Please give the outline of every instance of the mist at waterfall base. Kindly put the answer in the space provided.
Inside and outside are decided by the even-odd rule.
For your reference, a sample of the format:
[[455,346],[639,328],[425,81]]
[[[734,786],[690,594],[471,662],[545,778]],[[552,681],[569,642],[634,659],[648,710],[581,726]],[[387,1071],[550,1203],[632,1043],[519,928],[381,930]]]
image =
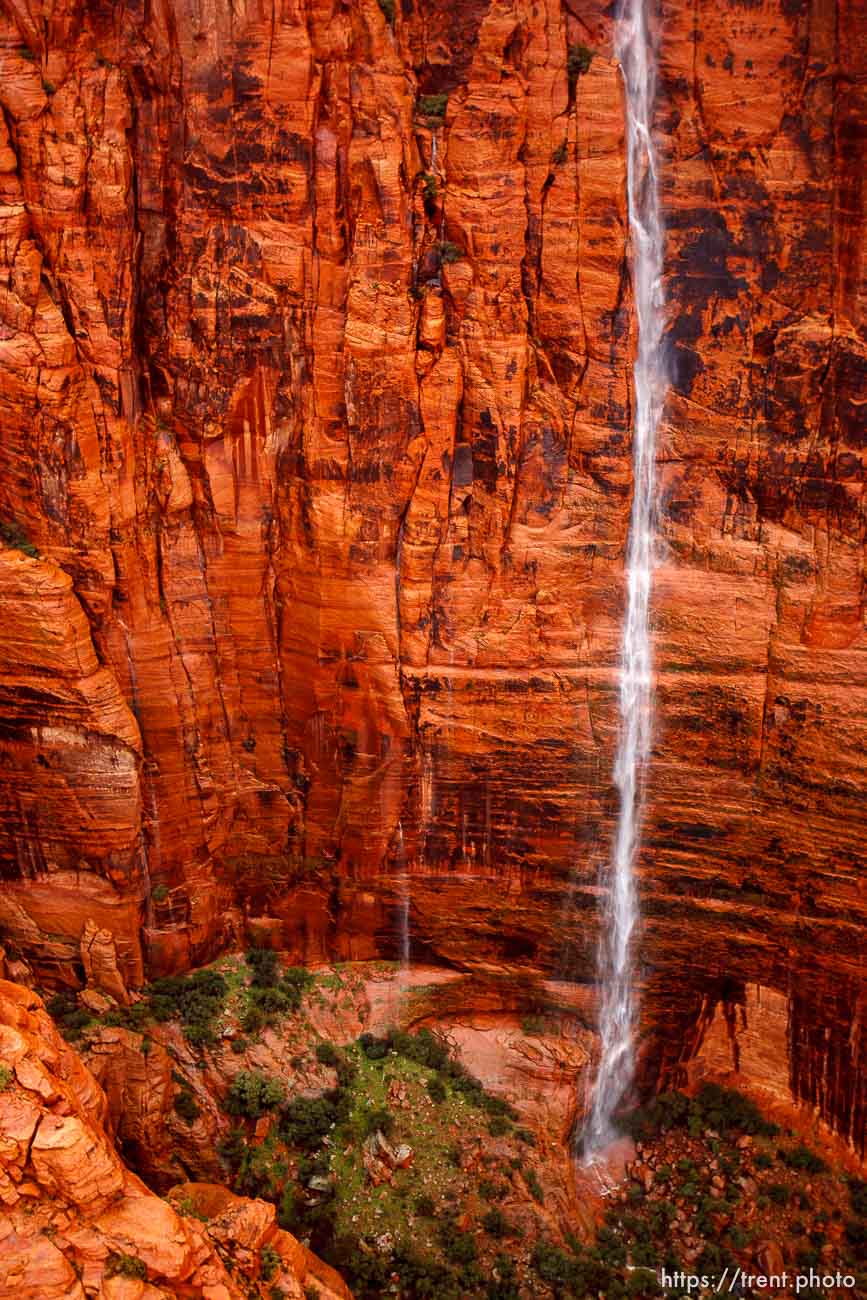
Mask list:
[[603,878],[601,932],[598,962],[600,1058],[591,1089],[587,1118],[578,1142],[583,1159],[589,1163],[618,1136],[616,1116],[630,1095],[634,1078],[636,997],[633,976],[633,943],[639,912],[634,870],[641,825],[641,777],[650,752],[652,721],[652,663],[649,616],[654,540],[656,434],[666,389],[663,335],[663,233],[659,202],[657,164],[651,132],[656,83],[655,55],[646,12],[652,0],[624,0],[617,25],[616,48],[624,81],[626,102],[628,209],[633,261],[633,286],[638,328],[637,353],[634,368],[633,468],[634,488],[626,562],[627,603],[622,639],[619,689],[620,731],[613,773],[619,796],[619,813],[612,853]]

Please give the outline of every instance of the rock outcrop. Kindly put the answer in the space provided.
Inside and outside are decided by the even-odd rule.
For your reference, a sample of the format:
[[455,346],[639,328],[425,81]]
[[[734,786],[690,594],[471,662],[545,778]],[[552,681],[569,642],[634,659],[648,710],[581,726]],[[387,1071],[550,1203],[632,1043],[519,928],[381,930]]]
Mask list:
[[[595,953],[596,878],[610,841],[623,557],[630,505],[630,360],[634,343],[625,219],[622,97],[604,0],[324,7],[297,0],[268,11],[252,0],[107,6],[92,0],[5,0],[0,17],[0,361],[0,706],[0,930],[45,980],[84,982],[78,949],[86,924],[112,932],[122,984],[200,963],[239,937],[251,915],[300,960],[394,954],[405,899],[415,958],[589,981]],[[661,559],[654,596],[658,710],[641,864],[646,1075],[677,1075],[714,1006],[736,1007],[760,983],[787,999],[787,1085],[856,1142],[863,1141],[867,1037],[862,1031],[867,684],[864,596],[864,132],[867,65],[863,0],[764,0],[752,5],[663,0],[658,127],[663,148],[672,385],[659,455]]]
[[274,1205],[233,1196],[220,1186],[184,1185],[173,1189],[172,1204],[154,1195],[121,1161],[106,1129],[107,1104],[102,1090],[74,1052],[59,1036],[38,997],[20,986],[0,980],[0,1297],[39,1300],[84,1300],[85,1293],[113,1300],[167,1300],[171,1297],[235,1300],[269,1296],[278,1285],[284,1297],[302,1300],[305,1284],[314,1283],[323,1300],[352,1300],[348,1290],[333,1270],[310,1254],[294,1237],[276,1227]]

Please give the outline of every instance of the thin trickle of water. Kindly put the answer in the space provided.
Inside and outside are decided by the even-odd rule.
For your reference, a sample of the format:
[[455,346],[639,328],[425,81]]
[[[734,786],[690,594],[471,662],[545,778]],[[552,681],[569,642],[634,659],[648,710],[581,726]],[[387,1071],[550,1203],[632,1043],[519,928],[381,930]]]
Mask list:
[[650,752],[652,709],[652,663],[649,620],[654,538],[656,434],[665,398],[666,378],[663,350],[664,308],[662,280],[664,241],[659,200],[657,162],[651,131],[656,85],[655,55],[647,20],[651,0],[623,0],[615,42],[626,91],[629,226],[632,240],[634,295],[639,329],[634,375],[633,445],[634,491],[626,562],[627,604],[622,640],[619,697],[620,731],[614,774],[620,801],[617,827],[604,898],[599,960],[601,1058],[593,1085],[582,1145],[590,1158],[616,1136],[615,1116],[634,1080],[634,1025],[637,999],[633,987],[632,941],[639,914],[634,868],[641,826],[641,777]]

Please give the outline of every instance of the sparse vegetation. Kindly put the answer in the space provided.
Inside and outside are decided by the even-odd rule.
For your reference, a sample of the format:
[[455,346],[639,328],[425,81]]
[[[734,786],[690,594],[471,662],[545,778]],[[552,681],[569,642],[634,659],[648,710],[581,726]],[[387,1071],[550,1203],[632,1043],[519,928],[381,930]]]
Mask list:
[[544,1204],[544,1192],[536,1174],[532,1168],[524,1170],[523,1176],[529,1191],[535,1200],[540,1204]]
[[455,263],[464,257],[464,252],[459,245],[447,240],[438,243],[437,248],[441,262],[446,265]]
[[587,72],[591,65],[595,52],[583,43],[574,43],[569,46],[567,53],[567,73],[571,90],[573,89],[579,77]]
[[272,1279],[281,1265],[281,1258],[278,1252],[271,1245],[267,1244],[262,1247],[260,1254],[260,1271],[264,1280],[269,1281]]
[[438,1104],[446,1100],[447,1091],[442,1079],[435,1075],[427,1081],[426,1086],[429,1095],[434,1102]]
[[64,1038],[70,1042],[75,1043],[81,1040],[86,1029],[93,1024],[94,1018],[91,1012],[79,1006],[74,996],[69,993],[57,993],[47,1001],[46,1007]]
[[493,1208],[484,1214],[481,1221],[485,1232],[497,1238],[501,1238],[509,1235],[511,1231],[511,1227],[508,1221],[500,1210],[496,1208]]
[[379,7],[388,25],[393,29],[394,27],[396,15],[396,0],[378,0]]
[[438,125],[442,123],[445,117],[448,101],[448,93],[437,93],[435,94],[424,94],[419,96],[416,102],[416,111],[418,116],[427,120],[428,125]]
[[337,1068],[341,1060],[341,1055],[332,1043],[326,1042],[318,1043],[315,1050],[316,1058],[320,1063],[332,1068]]
[[106,1261],[105,1272],[107,1277],[118,1276],[132,1279],[147,1280],[147,1268],[144,1262],[137,1257],[125,1253],[113,1252],[108,1255]]
[[32,558],[39,558],[40,553],[38,549],[28,538],[22,527],[15,521],[0,522],[0,539],[8,547],[16,549]]
[[6,1090],[12,1082],[13,1076],[12,1070],[8,1067],[0,1064],[0,1091]]

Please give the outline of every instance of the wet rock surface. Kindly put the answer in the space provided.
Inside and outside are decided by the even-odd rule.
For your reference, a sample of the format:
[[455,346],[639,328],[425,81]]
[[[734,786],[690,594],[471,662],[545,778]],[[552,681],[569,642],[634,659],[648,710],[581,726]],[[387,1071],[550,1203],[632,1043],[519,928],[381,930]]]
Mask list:
[[[162,7],[8,0],[0,17],[2,355],[0,467],[0,927],[5,941],[53,984],[85,983],[82,933],[109,931],[121,986],[199,965],[240,941],[253,917],[298,961],[392,955],[407,879],[414,958],[468,971],[499,966],[514,1015],[525,1009],[522,979],[590,981],[596,954],[596,879],[610,843],[623,557],[631,496],[629,378],[634,339],[625,234],[622,100],[606,3],[397,6],[392,25],[374,0],[345,9],[176,1]],[[865,775],[863,192],[859,159],[865,114],[865,16],[862,2],[733,4],[669,0],[661,7],[660,145],[663,150],[672,385],[660,450],[660,566],[653,595],[658,714],[642,850],[644,1083],[682,1079],[709,1023],[749,1034],[750,988],[760,983],[785,1000],[786,1033],[772,1067],[780,1099],[798,1096],[860,1145],[865,1133],[863,990]]]

